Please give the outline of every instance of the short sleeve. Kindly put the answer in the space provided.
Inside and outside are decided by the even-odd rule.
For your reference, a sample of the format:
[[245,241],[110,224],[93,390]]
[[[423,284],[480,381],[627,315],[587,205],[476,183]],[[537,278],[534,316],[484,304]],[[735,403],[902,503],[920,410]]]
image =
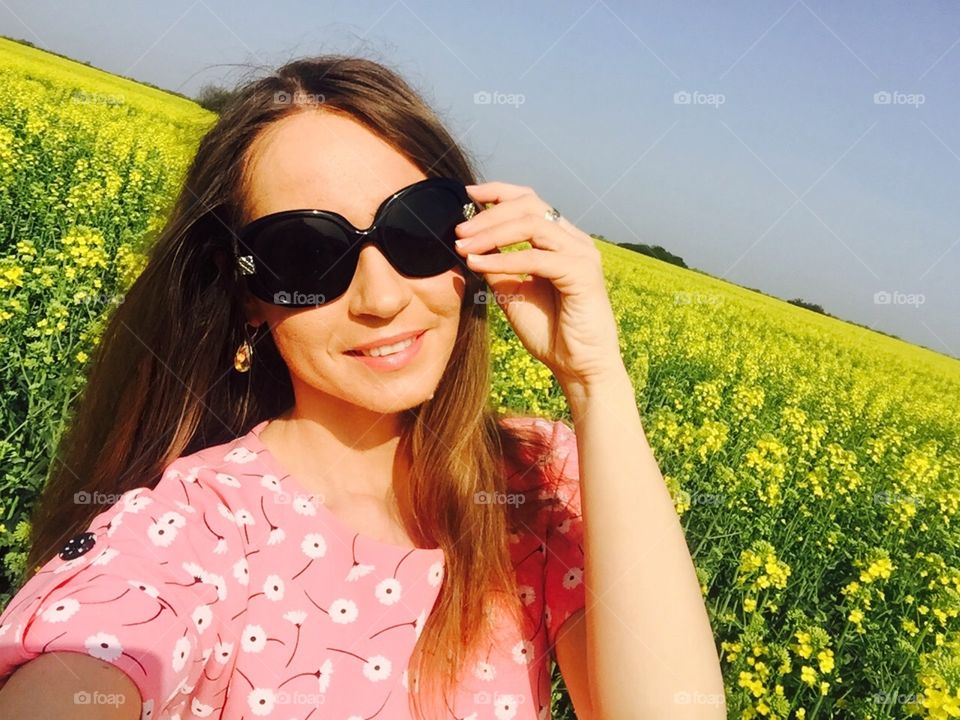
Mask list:
[[[245,562],[239,528],[228,520],[229,513],[219,512],[217,494],[196,481],[195,473],[185,477],[169,467],[155,489],[141,487],[124,492],[109,508],[95,517],[85,532],[65,541],[64,548],[31,577],[11,600],[0,618],[0,678],[6,677],[23,664],[46,652],[74,650],[110,662],[128,675],[140,691],[143,719],[161,715],[166,705],[178,695],[191,692],[231,618],[246,608],[246,592],[228,577],[243,573]],[[109,495],[77,493],[87,501]]]
[[575,612],[585,606],[583,528],[579,474],[579,463],[575,432],[561,421],[553,421],[553,455],[559,471],[559,481],[553,491],[560,501],[553,510],[548,511],[545,529],[545,543],[546,547],[544,581],[545,616],[549,648],[553,649],[561,625]]

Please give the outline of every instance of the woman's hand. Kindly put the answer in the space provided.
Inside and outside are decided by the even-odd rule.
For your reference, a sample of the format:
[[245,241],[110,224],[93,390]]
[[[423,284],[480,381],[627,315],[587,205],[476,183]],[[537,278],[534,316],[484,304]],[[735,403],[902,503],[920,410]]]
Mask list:
[[[524,347],[554,373],[565,392],[570,388],[586,389],[594,383],[624,371],[619,345],[616,322],[606,290],[600,254],[592,238],[562,217],[556,222],[545,218],[551,206],[526,187],[499,182],[466,186],[468,194],[478,204],[497,203],[456,228],[457,236],[466,242],[458,248],[473,271],[482,275]],[[523,242],[530,242],[533,248],[500,253],[499,248]],[[510,275],[528,274],[533,277],[519,279]]]

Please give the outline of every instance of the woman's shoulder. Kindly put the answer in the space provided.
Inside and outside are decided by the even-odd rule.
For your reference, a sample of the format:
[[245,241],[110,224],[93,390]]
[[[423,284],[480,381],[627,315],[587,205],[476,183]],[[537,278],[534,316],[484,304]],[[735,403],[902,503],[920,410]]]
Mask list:
[[564,469],[568,457],[576,448],[576,437],[574,429],[564,420],[531,415],[511,415],[498,417],[498,422],[512,433],[525,447],[518,455],[522,459],[542,467],[549,467],[558,472]]
[[[184,496],[189,495],[197,501],[209,505],[222,504],[230,508],[242,503],[243,489],[250,485],[249,477],[262,477],[268,473],[258,455],[247,441],[247,434],[219,444],[209,446],[180,456],[165,467],[154,492]],[[191,488],[197,488],[197,493],[187,493]]]

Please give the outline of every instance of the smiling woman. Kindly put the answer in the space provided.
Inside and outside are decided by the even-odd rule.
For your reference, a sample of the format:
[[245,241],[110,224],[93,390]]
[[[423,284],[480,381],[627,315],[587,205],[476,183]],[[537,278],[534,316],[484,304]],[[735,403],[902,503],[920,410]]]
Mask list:
[[[549,657],[559,657],[577,709],[591,716],[586,664],[571,649],[584,645],[585,563],[574,432],[561,421],[498,415],[491,407],[485,279],[455,247],[455,227],[494,200],[473,200],[474,173],[463,151],[414,91],[390,69],[362,58],[326,56],[294,62],[242,88],[200,144],[175,207],[143,271],[111,318],[91,365],[89,379],[35,513],[29,577],[0,617],[0,679],[17,672],[0,694],[0,711],[54,715],[72,686],[63,675],[52,693],[37,694],[39,657],[76,652],[121,670],[138,689],[142,718],[199,717],[482,717],[540,719],[550,715]],[[551,369],[581,379],[594,367],[564,361]],[[87,691],[122,686],[115,675],[98,675]],[[88,703],[73,716],[110,717]],[[107,508],[75,500],[80,495],[110,500]]]

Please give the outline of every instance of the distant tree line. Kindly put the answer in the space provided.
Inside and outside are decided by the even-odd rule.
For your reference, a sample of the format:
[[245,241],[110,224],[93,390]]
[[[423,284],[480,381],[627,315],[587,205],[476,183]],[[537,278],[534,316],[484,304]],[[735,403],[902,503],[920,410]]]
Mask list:
[[4,35],[0,35],[4,39],[24,45],[49,54],[57,56],[70,61],[82,64],[109,74],[129,80],[138,84],[150,87],[162,92],[177,96],[181,98],[195,102],[195,99],[181,93],[164,88],[143,80],[112,72],[94,65],[89,61],[82,61],[54,51],[39,47],[27,40]]
[[[620,247],[649,256],[662,261],[687,269],[689,269],[682,258],[668,251],[660,245],[651,246],[646,244],[632,243],[615,243]],[[601,235],[592,234],[591,236],[599,240],[606,242],[611,242]]]
[[194,100],[202,107],[212,112],[220,114],[237,93],[237,89],[230,89],[211,83],[202,86]]

